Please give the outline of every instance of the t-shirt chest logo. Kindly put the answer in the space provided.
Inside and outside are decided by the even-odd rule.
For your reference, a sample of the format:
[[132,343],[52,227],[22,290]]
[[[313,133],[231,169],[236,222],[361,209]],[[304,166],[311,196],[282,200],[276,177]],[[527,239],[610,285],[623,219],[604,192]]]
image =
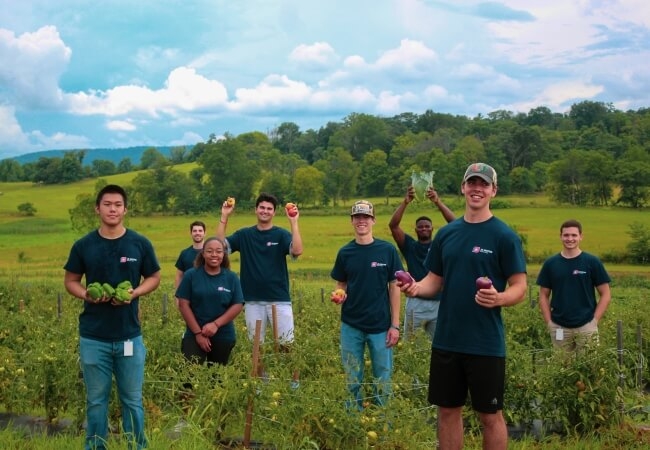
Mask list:
[[217,289],[218,292],[224,292],[229,293],[231,292],[228,288],[221,286],[220,285]]
[[122,256],[119,261],[121,262],[119,263],[136,262],[137,262],[137,258],[128,257],[124,256]]
[[577,269],[574,269],[572,272],[572,275],[583,275],[587,273],[588,272]]
[[267,242],[265,245],[268,247],[279,245],[279,243],[277,242]]
[[472,249],[472,253],[478,254],[480,253],[487,254],[491,254],[494,252],[491,250],[482,248],[479,246],[474,246]]
[[379,262],[371,262],[370,266],[373,268],[382,267],[386,267],[387,265],[387,264]]

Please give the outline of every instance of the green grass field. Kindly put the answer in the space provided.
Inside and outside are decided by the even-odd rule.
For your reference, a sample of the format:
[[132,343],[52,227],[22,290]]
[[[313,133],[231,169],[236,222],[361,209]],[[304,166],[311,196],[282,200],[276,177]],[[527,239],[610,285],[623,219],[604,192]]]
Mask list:
[[[82,182],[68,185],[45,186],[28,183],[0,183],[0,272],[3,276],[40,277],[53,274],[63,274],[61,269],[71,245],[78,236],[71,230],[68,210],[75,206],[76,196],[81,193],[93,193],[95,180],[87,180]],[[640,211],[615,207],[581,208],[551,205],[545,196],[520,197],[496,198],[512,207],[494,210],[495,214],[527,236],[529,254],[534,262],[529,265],[529,272],[534,275],[539,268],[539,261],[560,249],[559,236],[559,224],[570,217],[582,221],[584,228],[583,249],[597,255],[618,254],[624,252],[631,239],[628,233],[630,224],[640,222],[650,228],[650,215],[647,210]],[[305,245],[305,255],[291,267],[295,270],[325,273],[332,265],[337,249],[353,236],[348,213],[350,202],[322,211],[306,208],[301,211],[300,225]],[[164,281],[173,277],[175,260],[180,250],[190,244],[188,226],[194,220],[204,220],[208,225],[208,233],[213,233],[219,216],[215,213],[182,217],[174,216],[130,217],[127,225],[147,236],[153,243],[163,268]],[[391,240],[388,224],[390,216],[401,199],[371,199],[376,203],[377,219],[374,231],[376,237]],[[424,214],[431,216],[436,227],[442,226],[442,218],[430,203],[413,203],[407,211],[401,224],[407,232],[412,230],[415,219]],[[254,224],[255,218],[252,210],[237,210],[230,221],[228,231]],[[27,202],[32,203],[38,212],[34,217],[25,217],[18,214],[17,205]],[[643,267],[622,265],[607,265],[611,272],[647,272]],[[444,198],[456,214],[463,214],[462,196]],[[130,173],[105,178],[111,183],[128,184],[134,175]],[[289,226],[286,220],[280,213],[275,222],[279,226]],[[233,264],[237,268],[238,258],[235,254]],[[215,199],[216,205],[224,199]]]
[[[420,332],[414,340],[404,340],[395,351],[394,400],[388,410],[370,409],[360,415],[352,415],[341,406],[345,398],[345,385],[338,356],[338,307],[322,297],[334,284],[328,276],[338,248],[353,237],[347,205],[321,210],[302,208],[300,226],[305,246],[305,255],[290,264],[297,341],[290,359],[274,353],[268,340],[264,355],[265,363],[274,377],[255,399],[254,440],[276,443],[277,448],[425,449],[434,447],[433,410],[426,402],[422,380],[427,380],[429,343]],[[0,333],[0,404],[13,412],[44,415],[44,392],[49,392],[48,401],[65,417],[83,418],[83,385],[79,379],[76,347],[78,315],[82,304],[63,293],[63,267],[72,243],[79,237],[71,231],[68,210],[74,206],[76,194],[93,192],[94,179],[71,186],[34,186],[22,183],[0,185],[0,307],[3,318]],[[188,367],[179,354],[179,339],[184,324],[171,303],[175,262],[180,250],[189,245],[189,223],[197,219],[208,223],[208,233],[213,233],[219,212],[195,217],[131,217],[126,225],[151,238],[163,268],[162,287],[141,302],[143,329],[148,348],[145,393],[148,429],[152,449],[196,449],[214,446],[214,430],[222,419],[228,436],[242,436],[243,413],[258,381],[250,378],[251,354],[241,317],[236,320],[239,339],[231,363],[220,372],[221,382],[216,386],[207,370]],[[553,369],[546,331],[535,306],[534,276],[539,264],[529,264],[531,289],[527,303],[505,310],[508,349],[508,421],[531,419],[530,403],[542,397],[548,405],[581,411],[583,423],[598,424],[600,414],[607,426],[582,436],[549,436],[542,441],[530,439],[510,442],[511,449],[585,449],[648,448],[649,440],[627,430],[609,426],[612,411],[620,408],[614,395],[620,376],[616,355],[617,321],[623,321],[626,347],[625,366],[634,371],[640,354],[635,347],[637,326],[649,327],[647,314],[638,314],[647,307],[648,267],[607,265],[612,274],[635,274],[643,277],[621,277],[614,291],[614,301],[602,323],[603,350],[596,359],[565,372]],[[597,254],[622,253],[630,239],[627,232],[630,223],[641,222],[650,227],[649,212],[615,208],[571,208],[554,206],[542,196],[502,198],[510,207],[493,212],[527,236],[530,255],[547,255],[559,250],[559,224],[568,218],[581,219],[585,228],[584,249]],[[28,439],[18,430],[0,430],[0,449],[65,449],[82,447],[83,437],[78,433],[54,437],[38,436]],[[179,418],[178,388],[191,374],[195,389],[189,431],[181,440],[170,440],[166,433]],[[391,240],[387,223],[400,198],[374,200],[378,212],[375,236]],[[427,213],[438,226],[442,221],[430,204],[413,204],[405,216],[403,226],[409,232],[416,217]],[[628,375],[625,393],[626,409],[648,404]],[[253,210],[238,210],[229,223],[229,231],[254,224]],[[301,368],[301,387],[298,393],[289,390],[290,364]],[[474,428],[467,432],[465,449],[480,448],[480,435]],[[38,211],[34,217],[18,216],[17,205],[30,201]],[[576,395],[576,379],[587,380],[590,386],[584,399]],[[459,214],[462,210],[462,197],[443,198]],[[109,177],[108,181],[126,185],[134,174]],[[115,438],[110,448],[124,449],[127,445]],[[368,439],[369,430],[380,435],[377,442]],[[286,227],[286,218],[279,216],[275,224]],[[57,298],[62,294],[62,310],[57,312]],[[238,254],[233,255],[234,270],[238,269]]]

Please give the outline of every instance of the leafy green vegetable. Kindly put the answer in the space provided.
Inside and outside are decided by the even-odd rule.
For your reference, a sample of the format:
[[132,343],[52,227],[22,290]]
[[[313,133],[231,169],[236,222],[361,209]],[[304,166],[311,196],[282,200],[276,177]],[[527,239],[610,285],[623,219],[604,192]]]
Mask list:
[[411,183],[415,190],[415,200],[422,200],[426,198],[426,192],[429,188],[433,188],[433,177],[436,172],[432,171],[430,172],[419,172],[421,173],[412,172],[411,179]]

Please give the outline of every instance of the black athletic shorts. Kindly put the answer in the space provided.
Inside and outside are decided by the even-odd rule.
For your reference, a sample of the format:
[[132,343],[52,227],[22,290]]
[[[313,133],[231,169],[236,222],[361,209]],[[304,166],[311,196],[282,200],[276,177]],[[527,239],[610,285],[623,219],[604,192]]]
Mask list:
[[464,406],[469,392],[473,409],[483,413],[495,413],[503,408],[503,404],[505,377],[505,358],[499,357],[474,355],[443,351],[432,347],[429,382],[428,401],[441,407],[455,408]]

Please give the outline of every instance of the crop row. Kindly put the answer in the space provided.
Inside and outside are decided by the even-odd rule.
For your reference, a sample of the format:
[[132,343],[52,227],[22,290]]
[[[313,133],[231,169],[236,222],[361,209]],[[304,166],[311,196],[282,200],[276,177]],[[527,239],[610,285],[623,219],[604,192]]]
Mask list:
[[[229,366],[212,368],[187,364],[180,355],[180,340],[184,325],[163,291],[141,299],[143,332],[148,350],[144,396],[149,431],[156,434],[184,415],[196,430],[222,440],[243,434],[247,404],[253,404],[253,436],[283,448],[312,445],[322,448],[361,448],[373,439],[386,448],[417,448],[431,446],[435,439],[435,409],[425,401],[430,344],[422,332],[400,343],[395,350],[394,397],[387,409],[368,408],[358,415],[345,410],[346,390],[339,355],[339,307],[323,299],[322,291],[331,286],[329,280],[309,278],[293,281],[296,322],[296,344],[291,354],[277,354],[268,338],[262,348],[262,358],[271,378],[265,382],[251,377],[251,346],[247,339],[242,318],[237,319],[238,342]],[[645,334],[650,333],[650,316],[637,313],[647,308],[647,288],[613,285],[614,301],[600,325],[601,346],[578,358],[561,358],[553,352],[533,295],[523,304],[504,311],[508,345],[506,407],[507,422],[530,433],[588,433],[601,428],[609,428],[625,420],[638,420],[644,405],[643,387],[649,378],[645,362],[650,356]],[[15,413],[44,413],[51,422],[70,416],[79,424],[84,420],[84,389],[79,374],[77,317],[81,309],[81,302],[61,293],[60,283],[43,283],[0,285],[0,313],[4,318],[0,327],[0,408]],[[297,391],[289,388],[292,370],[299,369],[302,383]],[[119,408],[115,398],[111,403],[111,423],[119,423]],[[470,433],[479,429],[473,415],[468,413],[466,419]],[[182,387],[191,382],[191,393]]]

